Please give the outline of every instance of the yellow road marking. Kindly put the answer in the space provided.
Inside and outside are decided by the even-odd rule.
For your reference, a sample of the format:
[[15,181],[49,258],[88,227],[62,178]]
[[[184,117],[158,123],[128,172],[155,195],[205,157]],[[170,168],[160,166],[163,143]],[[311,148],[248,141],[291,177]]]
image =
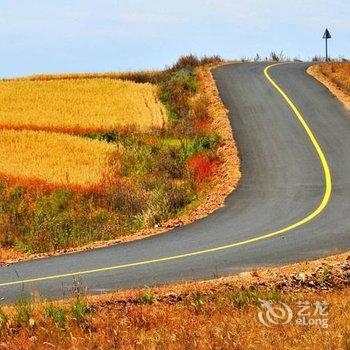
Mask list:
[[15,285],[32,283],[69,277],[78,276],[102,272],[106,272],[125,268],[134,267],[175,260],[216,252],[242,246],[271,238],[299,227],[309,222],[319,215],[326,207],[330,199],[332,190],[332,181],[331,172],[325,155],[315,136],[302,115],[298,109],[292,101],[282,89],[277,84],[268,73],[270,68],[280,64],[274,64],[265,68],[264,73],[266,78],[282,96],[289,106],[303,127],[318,155],[323,168],[325,183],[325,189],[323,198],[319,205],[315,210],[299,221],[289,226],[280,229],[276,231],[257,236],[250,239],[208,249],[182,254],[160,258],[107,267],[62,274],[48,276],[1,283],[0,287],[12,286]]

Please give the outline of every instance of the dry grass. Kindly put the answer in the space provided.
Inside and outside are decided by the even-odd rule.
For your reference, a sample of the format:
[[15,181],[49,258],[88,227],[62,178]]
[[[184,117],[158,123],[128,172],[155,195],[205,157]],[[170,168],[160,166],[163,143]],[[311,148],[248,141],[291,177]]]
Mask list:
[[333,95],[334,95],[350,110],[350,62],[330,62],[311,66],[308,68],[307,72],[327,87]]
[[328,62],[330,63],[325,63],[318,66],[320,72],[327,77],[334,83],[339,87],[345,91],[346,93],[350,94],[350,62]]
[[[350,260],[349,251],[332,257],[273,268],[257,270],[239,275],[212,280],[157,287],[150,289],[120,291],[107,295],[88,297],[79,297],[59,302],[30,304],[22,300],[16,306],[0,308],[0,349],[69,349],[216,349],[341,349],[348,350],[350,346]],[[286,302],[292,309],[294,314],[291,324],[267,327],[258,321],[259,299]],[[297,305],[298,301],[310,302],[309,318],[322,318],[317,314],[313,316],[315,302],[325,302],[329,305],[328,314],[324,319],[328,319],[328,328],[323,328],[320,324],[309,326],[296,324],[297,312],[302,310]],[[76,283],[74,286],[77,291],[84,291],[83,285]]]
[[156,86],[149,84],[140,84],[132,82],[103,78],[99,79],[58,80],[40,81],[24,80],[0,81],[0,128],[13,129],[29,129],[50,130],[66,132],[83,132],[106,131],[123,126],[136,126],[142,130],[164,127],[167,119],[165,109],[158,99]]
[[69,135],[39,131],[29,131],[1,130],[0,135],[0,173],[5,177],[31,181],[36,180],[42,181],[50,184],[90,186],[100,183],[106,170],[108,157],[115,151],[116,146],[111,144]]
[[[191,292],[182,295],[171,293],[161,296],[151,290],[146,289],[134,293],[135,297],[119,300],[112,296],[101,302],[80,298],[66,302],[30,305],[24,302],[20,303],[13,308],[3,308],[2,313],[2,324],[0,328],[0,338],[4,348],[17,349],[46,349],[50,348],[65,349],[69,348],[80,349],[240,349],[349,349],[350,343],[350,288],[334,291],[304,291],[284,293],[272,288],[239,289],[227,283],[217,285],[215,289],[201,291],[198,286]],[[294,315],[293,321],[286,325],[267,327],[261,324],[258,319],[259,304],[258,298],[277,302],[282,301],[292,308]],[[316,302],[325,302],[330,306],[328,314],[328,329],[318,325],[307,326],[295,324],[296,313],[301,310],[297,307],[297,301],[305,301],[311,304],[309,311],[314,312]]]
[[13,79],[3,79],[3,81],[17,81],[22,80],[40,81],[63,80],[93,79],[99,79],[104,78],[118,80],[122,80],[133,81],[137,83],[158,83],[161,78],[164,77],[165,71],[150,70],[152,71],[111,72],[97,73],[96,72],[84,73],[73,73],[51,74],[41,74],[24,77],[21,77]]

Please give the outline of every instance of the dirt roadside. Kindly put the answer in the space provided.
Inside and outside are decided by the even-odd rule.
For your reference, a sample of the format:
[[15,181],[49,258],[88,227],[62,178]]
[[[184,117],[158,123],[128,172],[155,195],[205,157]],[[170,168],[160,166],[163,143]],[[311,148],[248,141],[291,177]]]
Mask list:
[[317,64],[312,66],[307,69],[307,73],[312,76],[321,83],[328,88],[330,92],[344,104],[346,108],[350,110],[350,95],[348,94],[340,88],[333,82],[326,77],[322,72],[319,64]]
[[[210,280],[185,282],[176,284],[172,284],[149,288],[137,288],[93,296],[86,296],[86,300],[91,304],[101,307],[105,305],[115,305],[140,304],[140,297],[143,293],[151,291],[155,296],[157,302],[172,303],[184,300],[189,296],[198,293],[205,295],[210,295],[216,293],[223,293],[235,289],[261,288],[270,290],[275,289],[284,293],[295,292],[324,293],[345,289],[350,287],[350,251],[343,253],[320,259],[301,262],[283,266],[275,267],[264,267],[241,273],[237,275],[225,277],[219,277],[215,276]],[[81,284],[79,291],[84,294],[85,287]],[[70,299],[66,299],[64,303],[69,303]]]

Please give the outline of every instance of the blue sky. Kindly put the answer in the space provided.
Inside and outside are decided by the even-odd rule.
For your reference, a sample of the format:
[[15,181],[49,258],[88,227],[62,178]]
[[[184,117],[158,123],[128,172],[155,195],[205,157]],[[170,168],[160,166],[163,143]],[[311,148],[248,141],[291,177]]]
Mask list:
[[321,55],[324,51],[324,43],[321,39],[325,27],[329,28],[333,36],[330,45],[330,55],[350,57],[350,0],[344,0],[178,0],[174,1],[158,0],[36,0],[26,1],[0,0],[0,76],[15,76],[47,72],[109,71],[160,68],[175,61],[179,55],[191,52],[198,54],[219,54],[226,58],[240,58],[245,56],[266,55],[272,50],[279,51],[283,50],[288,56],[306,59],[316,54]]

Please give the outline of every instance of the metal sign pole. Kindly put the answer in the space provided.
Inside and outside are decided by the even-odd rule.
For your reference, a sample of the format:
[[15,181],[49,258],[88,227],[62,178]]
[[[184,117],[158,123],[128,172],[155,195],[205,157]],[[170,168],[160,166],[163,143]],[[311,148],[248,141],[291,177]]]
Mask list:
[[325,39],[326,49],[326,62],[330,61],[329,60],[328,55],[328,39],[331,39],[332,38],[330,33],[328,29],[326,28],[325,32],[323,36],[323,39]]

